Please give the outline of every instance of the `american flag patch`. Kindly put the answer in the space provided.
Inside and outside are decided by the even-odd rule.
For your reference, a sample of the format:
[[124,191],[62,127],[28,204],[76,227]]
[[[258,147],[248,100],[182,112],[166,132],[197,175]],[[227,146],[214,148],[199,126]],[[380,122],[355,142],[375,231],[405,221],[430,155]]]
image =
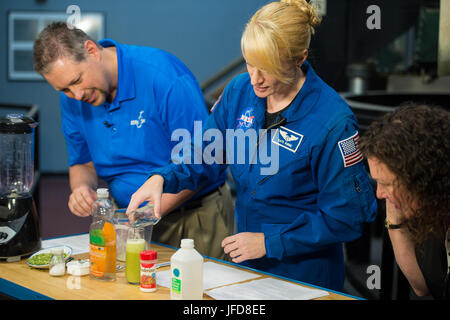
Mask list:
[[338,144],[343,160],[344,164],[344,167],[348,167],[353,165],[359,162],[363,159],[363,157],[358,147],[358,145],[359,135],[357,131],[354,135],[346,139],[339,141]]

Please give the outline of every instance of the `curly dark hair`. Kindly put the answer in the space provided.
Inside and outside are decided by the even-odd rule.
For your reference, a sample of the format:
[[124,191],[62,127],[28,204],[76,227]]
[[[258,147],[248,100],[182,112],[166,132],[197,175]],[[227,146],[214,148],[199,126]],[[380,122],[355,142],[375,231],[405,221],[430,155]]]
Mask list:
[[397,185],[402,186],[406,193],[406,199],[414,199],[418,207],[411,208],[413,215],[405,221],[412,241],[416,244],[420,244],[432,233],[441,238],[445,237],[445,233],[450,224],[450,113],[438,106],[433,106],[408,103],[398,107],[393,111],[383,116],[380,120],[374,121],[361,139],[359,145],[361,151],[366,158],[374,157],[385,164],[397,178]]

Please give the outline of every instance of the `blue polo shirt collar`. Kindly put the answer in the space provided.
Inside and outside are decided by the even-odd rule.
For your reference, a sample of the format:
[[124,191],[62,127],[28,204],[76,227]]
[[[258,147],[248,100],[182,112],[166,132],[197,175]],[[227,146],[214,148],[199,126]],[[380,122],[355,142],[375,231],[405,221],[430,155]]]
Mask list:
[[130,60],[126,58],[123,54],[120,44],[115,41],[111,39],[104,39],[99,41],[100,45],[105,48],[108,47],[115,46],[116,48],[118,67],[118,75],[117,92],[115,97],[113,101],[110,105],[104,104],[108,107],[109,106],[108,110],[111,111],[120,108],[121,102],[129,100],[135,99],[136,93],[134,71]]

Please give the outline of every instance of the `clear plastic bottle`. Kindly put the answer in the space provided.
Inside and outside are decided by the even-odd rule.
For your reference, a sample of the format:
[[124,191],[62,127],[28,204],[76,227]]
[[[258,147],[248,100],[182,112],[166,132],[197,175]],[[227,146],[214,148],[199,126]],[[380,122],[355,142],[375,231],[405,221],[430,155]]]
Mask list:
[[171,293],[171,299],[184,300],[201,300],[203,297],[203,258],[194,248],[194,239],[181,239],[181,248],[174,253],[171,258],[171,271],[172,279],[170,291]]
[[103,280],[115,280],[116,276],[116,234],[113,221],[114,206],[111,200],[109,200],[109,193],[107,188],[99,188],[97,191],[97,199],[92,206],[92,217],[93,219],[90,228],[90,253],[89,257],[90,263],[90,274],[92,278]]
[[49,263],[49,274],[52,276],[63,276],[65,273],[65,261],[63,257],[63,249],[61,248],[55,248],[51,250],[52,257]]

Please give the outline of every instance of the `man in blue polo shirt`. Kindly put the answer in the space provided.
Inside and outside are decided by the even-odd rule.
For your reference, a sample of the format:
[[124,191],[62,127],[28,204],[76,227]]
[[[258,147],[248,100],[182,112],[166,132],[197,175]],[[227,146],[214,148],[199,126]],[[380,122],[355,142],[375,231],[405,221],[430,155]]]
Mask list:
[[[174,56],[160,49],[125,45],[106,39],[96,43],[81,30],[67,27],[66,23],[53,23],[42,31],[34,44],[34,67],[55,89],[61,92],[62,126],[69,157],[71,193],[68,206],[71,212],[79,216],[88,216],[94,201],[99,177],[109,184],[110,192],[118,207],[126,208],[132,195],[146,180],[150,171],[167,164],[171,157],[171,151],[178,141],[171,141],[172,132],[182,127],[192,132],[194,121],[207,119],[207,111],[201,90],[194,76],[182,62]],[[196,247],[203,254],[220,258],[225,257],[219,245],[224,236],[232,234],[234,222],[231,198],[228,187],[224,184],[226,176],[222,175],[219,179],[196,190],[185,190],[176,194],[164,194],[162,213],[168,215],[154,228],[153,239],[179,247],[181,238],[194,238]]]

